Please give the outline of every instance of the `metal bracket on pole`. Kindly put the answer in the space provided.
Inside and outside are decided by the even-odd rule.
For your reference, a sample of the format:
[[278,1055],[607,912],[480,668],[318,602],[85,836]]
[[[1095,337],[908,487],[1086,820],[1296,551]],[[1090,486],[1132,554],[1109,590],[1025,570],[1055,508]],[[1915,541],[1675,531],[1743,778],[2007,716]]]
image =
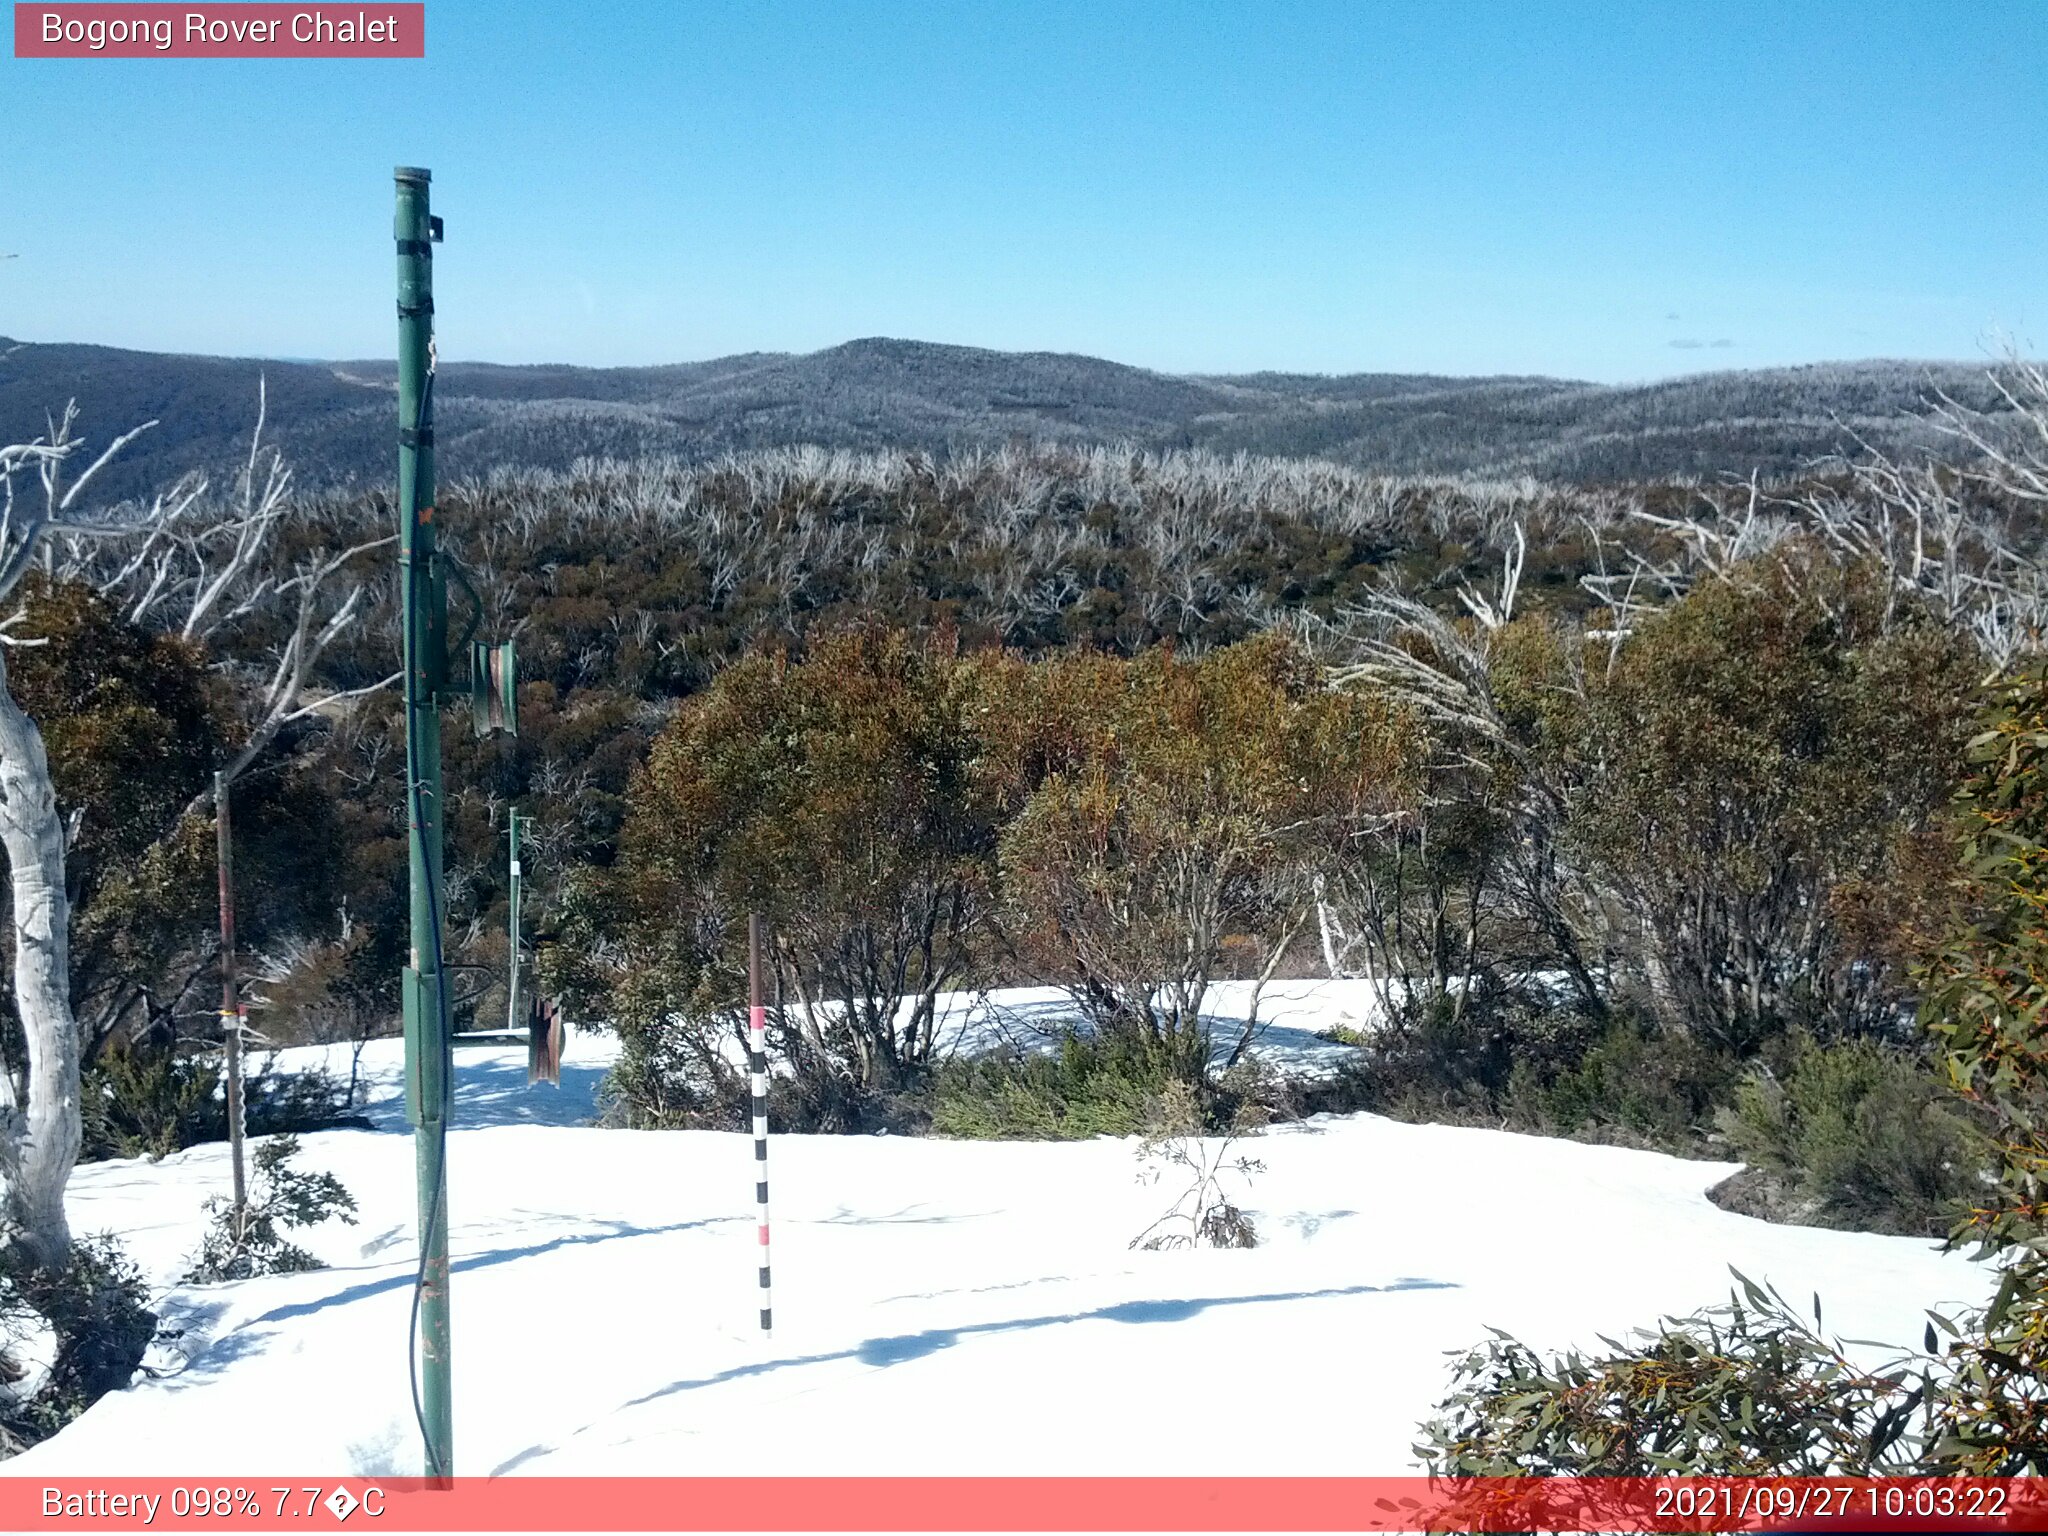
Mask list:
[[439,978],[408,966],[402,973],[402,998],[404,1025],[406,1081],[405,1106],[409,1123],[416,1127],[445,1124],[452,1101],[452,1042],[434,1025],[441,1012]]

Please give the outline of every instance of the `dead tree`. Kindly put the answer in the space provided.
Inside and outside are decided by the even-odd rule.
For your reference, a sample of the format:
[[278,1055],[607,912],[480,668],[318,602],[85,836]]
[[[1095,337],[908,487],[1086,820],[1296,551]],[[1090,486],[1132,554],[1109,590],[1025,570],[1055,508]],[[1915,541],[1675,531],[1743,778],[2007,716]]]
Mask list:
[[[70,904],[65,874],[66,830],[60,815],[42,734],[6,688],[5,646],[0,644],[0,838],[9,866],[14,947],[14,1003],[24,1042],[24,1059],[0,1071],[0,1235],[33,1265],[53,1269],[63,1264],[71,1247],[63,1197],[82,1142],[79,1034],[71,1003],[69,972]],[[76,411],[69,407],[44,435],[28,443],[0,447],[0,604],[9,601],[32,569],[53,570],[60,544],[72,547],[127,535],[183,513],[204,487],[186,480],[125,520],[80,514],[79,499],[100,469],[151,422],[117,438],[77,477],[67,483],[63,472],[82,444],[73,434]],[[0,637],[9,645],[36,643],[12,632],[19,618],[0,621]]]
[[[249,731],[217,782],[231,783],[293,722],[390,681],[308,703],[314,664],[360,613],[365,589],[338,590],[337,578],[383,539],[287,561],[281,536],[289,510],[289,472],[274,453],[262,464],[262,403],[237,495],[209,500],[205,479],[190,475],[151,500],[88,516],[80,500],[102,467],[154,421],[115,438],[82,473],[67,481],[64,470],[82,452],[73,405],[36,441],[0,448],[0,604],[6,604],[32,569],[60,582],[80,582],[116,603],[130,621],[222,649],[250,623],[287,614],[286,636],[250,693]],[[38,643],[18,633],[19,612],[0,620],[0,835],[10,868],[15,939],[14,1000],[24,1039],[24,1059],[0,1074],[0,1181],[4,1181],[3,1234],[38,1265],[59,1265],[70,1247],[62,1197],[80,1146],[81,1031],[70,993],[66,828],[59,811],[41,733],[5,690],[4,645]],[[186,815],[207,813],[216,791],[210,783],[186,808]]]

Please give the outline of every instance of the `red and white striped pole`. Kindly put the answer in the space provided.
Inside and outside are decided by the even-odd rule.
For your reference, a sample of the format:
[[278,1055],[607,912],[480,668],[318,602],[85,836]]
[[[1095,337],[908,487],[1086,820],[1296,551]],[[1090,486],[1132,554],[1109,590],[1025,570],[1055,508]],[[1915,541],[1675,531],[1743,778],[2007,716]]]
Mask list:
[[768,1080],[765,1029],[766,1012],[762,997],[760,966],[760,921],[758,913],[749,913],[750,1068],[758,1218],[760,1326],[765,1338],[773,1333],[770,1281],[770,1240],[767,1159],[767,1106]]

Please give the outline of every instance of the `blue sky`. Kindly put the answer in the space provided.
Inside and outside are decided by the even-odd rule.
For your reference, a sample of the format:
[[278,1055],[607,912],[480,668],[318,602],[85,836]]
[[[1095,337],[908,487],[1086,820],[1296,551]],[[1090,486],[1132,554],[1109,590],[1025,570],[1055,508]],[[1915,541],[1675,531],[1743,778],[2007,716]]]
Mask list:
[[1977,358],[2007,332],[2032,353],[2048,342],[2048,3],[1439,3],[1085,4],[429,0],[425,61],[41,61],[0,57],[0,252],[0,335],[239,355],[375,356],[393,347],[390,167],[429,165],[449,234],[436,266],[443,355],[515,362],[652,363],[889,335],[1011,349],[1080,351],[1167,370],[1534,372],[1616,381],[1723,368],[1861,357]]

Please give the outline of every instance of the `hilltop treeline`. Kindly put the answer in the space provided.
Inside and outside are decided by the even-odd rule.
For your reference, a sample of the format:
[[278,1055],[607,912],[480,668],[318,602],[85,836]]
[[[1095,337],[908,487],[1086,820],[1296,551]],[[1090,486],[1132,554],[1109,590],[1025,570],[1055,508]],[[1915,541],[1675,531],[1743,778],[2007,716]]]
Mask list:
[[[1539,476],[1572,484],[1800,472],[1821,458],[1874,448],[1896,455],[1942,447],[1934,416],[1944,396],[1993,417],[2011,415],[1989,369],[1976,365],[1875,362],[1724,372],[1621,387],[1539,377],[1450,378],[1399,374],[1175,376],[1082,356],[1014,353],[870,338],[802,356],[759,353],[664,367],[600,369],[443,363],[436,378],[437,428],[443,463],[480,474],[499,469],[572,470],[580,460],[674,457],[692,461],[806,444],[846,450],[952,455],[1027,441],[1323,458],[1389,475]],[[306,487],[387,484],[393,471],[394,379],[391,362],[318,363],[170,356],[95,347],[0,342],[0,441],[27,440],[57,401],[78,397],[103,421],[160,423],[103,476],[114,494],[148,494],[180,473],[234,463],[260,379],[267,380],[284,446]]]

